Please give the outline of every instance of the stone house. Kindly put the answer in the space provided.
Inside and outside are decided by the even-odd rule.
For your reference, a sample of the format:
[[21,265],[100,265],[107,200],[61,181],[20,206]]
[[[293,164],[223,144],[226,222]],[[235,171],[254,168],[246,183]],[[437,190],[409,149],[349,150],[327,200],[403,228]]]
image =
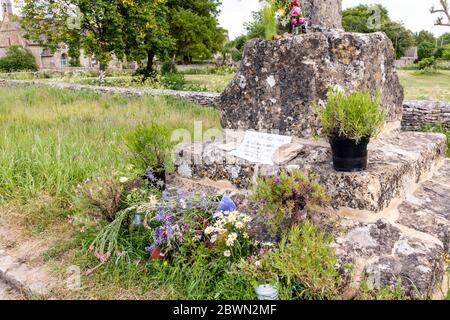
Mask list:
[[[23,47],[29,49],[35,58],[40,69],[57,69],[70,67],[69,62],[68,48],[66,44],[61,44],[58,50],[53,53],[48,49],[24,38],[25,33],[20,26],[19,18],[13,14],[12,0],[1,0],[0,4],[2,12],[2,19],[0,27],[0,57],[5,56],[7,49],[12,46],[18,45]],[[98,68],[99,64],[95,58],[84,54],[83,50],[81,50],[80,61],[81,67],[86,68]],[[109,68],[122,68],[122,62],[114,59],[110,64]]]

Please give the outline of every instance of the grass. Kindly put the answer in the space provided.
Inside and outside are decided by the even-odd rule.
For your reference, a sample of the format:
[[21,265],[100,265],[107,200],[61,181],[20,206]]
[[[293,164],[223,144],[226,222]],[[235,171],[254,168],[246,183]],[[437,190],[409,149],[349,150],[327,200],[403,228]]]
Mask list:
[[184,76],[189,83],[197,85],[203,87],[208,91],[217,92],[222,92],[229,83],[230,83],[234,76],[234,74],[218,75],[202,75],[198,74],[196,75],[190,74]]
[[440,70],[438,74],[422,74],[417,71],[411,70],[398,70],[400,80],[405,90],[405,100],[437,100],[450,101],[450,71],[446,70]]
[[209,109],[201,108],[189,103],[162,97],[129,98],[117,95],[101,95],[96,93],[68,91],[46,88],[0,88],[0,150],[0,168],[0,206],[18,207],[28,225],[34,228],[44,228],[56,219],[65,217],[70,213],[71,205],[70,200],[75,186],[86,179],[122,170],[127,158],[127,152],[123,142],[123,135],[140,124],[154,122],[163,123],[172,128],[185,128],[192,131],[194,121],[201,120],[205,129],[219,126],[219,114]]

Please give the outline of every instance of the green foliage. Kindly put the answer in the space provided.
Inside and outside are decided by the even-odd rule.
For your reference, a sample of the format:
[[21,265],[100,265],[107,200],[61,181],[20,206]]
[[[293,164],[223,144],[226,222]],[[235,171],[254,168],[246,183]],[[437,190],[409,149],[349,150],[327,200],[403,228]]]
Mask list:
[[217,19],[219,12],[219,6],[220,2],[216,0],[167,0],[167,6],[170,10],[169,18],[170,32],[171,36],[175,39],[176,45],[173,52],[175,56],[187,63],[195,59],[208,59],[215,53],[220,51],[225,40],[225,30],[220,27]]
[[358,296],[358,300],[380,300],[384,301],[389,300],[406,300],[406,297],[400,285],[384,287],[379,289],[370,288],[367,282],[363,281],[360,286],[359,294]]
[[450,60],[450,44],[448,44],[442,47],[443,48],[442,57],[445,60]]
[[430,43],[434,44],[436,43],[436,39],[434,35],[429,31],[423,30],[415,34],[415,36],[416,44],[419,45],[423,43]]
[[241,263],[239,271],[245,274],[254,285],[268,282],[269,278],[278,278],[278,288],[282,299],[323,300],[338,299],[340,291],[345,284],[336,267],[338,260],[331,248],[332,238],[327,236],[311,223],[307,221],[301,225],[295,225],[288,229],[277,246],[258,256]]
[[129,61],[142,61],[147,58],[147,64],[145,67],[146,72],[144,74],[145,78],[150,77],[154,69],[154,60],[157,56],[161,60],[165,61],[169,59],[169,54],[175,47],[175,42],[174,37],[170,33],[169,19],[170,11],[166,0],[132,0],[130,1],[122,1],[118,2],[118,10],[125,20],[123,38],[125,49],[125,53]]
[[171,153],[172,149],[178,142],[171,141],[172,130],[167,126],[153,123],[145,126],[142,125],[136,128],[136,130],[126,136],[126,143],[132,155],[132,162],[138,170],[143,173],[148,168],[154,173],[165,171],[169,172],[173,170],[174,166]]
[[422,59],[419,63],[418,66],[421,71],[422,75],[423,73],[428,74],[432,74],[436,73],[436,60],[433,56],[431,57]]
[[264,25],[264,35],[266,40],[272,40],[274,36],[277,32],[277,26],[275,18],[275,14],[276,8],[273,4],[269,3],[267,3],[263,8],[261,11],[262,24]]
[[435,44],[430,42],[423,42],[419,44],[418,49],[418,57],[419,61],[423,61],[421,60],[429,58],[433,57],[433,55],[435,51]]
[[343,11],[343,27],[348,32],[352,32],[369,33],[377,31],[381,31],[385,32],[392,42],[394,46],[396,57],[398,59],[404,55],[407,49],[415,44],[414,34],[409,30],[405,28],[403,24],[397,22],[391,21],[386,8],[380,5],[376,5],[380,14],[380,23],[379,30],[373,23],[369,23],[374,11],[374,6],[371,7],[366,5],[359,5],[359,6],[347,9]]
[[299,169],[288,171],[283,171],[278,175],[274,177],[264,176],[257,179],[254,193],[250,199],[258,205],[258,214],[264,217],[267,221],[267,226],[269,231],[272,235],[276,235],[282,229],[281,226],[295,217],[295,215],[308,208],[310,209],[326,203],[328,197],[323,187],[317,182],[305,176]]
[[175,63],[171,60],[167,61],[164,61],[161,67],[161,72],[162,74],[173,73],[177,73],[177,68]]
[[347,95],[343,92],[339,90],[330,90],[328,93],[327,102],[325,108],[316,107],[322,128],[323,135],[330,137],[340,137],[355,140],[358,142],[363,138],[371,138],[377,136],[384,124],[384,112],[380,111],[379,102],[379,92],[374,96],[366,92],[354,92]]
[[32,53],[27,49],[20,46],[11,46],[7,51],[5,57],[0,58],[0,71],[5,72],[30,71],[37,71],[38,67],[35,59]]
[[185,90],[186,88],[187,82],[183,74],[175,73],[165,73],[161,78],[161,83],[164,87],[165,88],[173,90]]

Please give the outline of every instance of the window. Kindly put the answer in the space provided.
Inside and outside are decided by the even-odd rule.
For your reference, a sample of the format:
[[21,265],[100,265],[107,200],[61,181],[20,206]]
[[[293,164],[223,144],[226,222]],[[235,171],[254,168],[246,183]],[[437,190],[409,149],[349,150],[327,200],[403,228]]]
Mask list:
[[61,66],[67,66],[68,64],[68,59],[67,54],[63,53],[61,56],[60,60],[61,64]]

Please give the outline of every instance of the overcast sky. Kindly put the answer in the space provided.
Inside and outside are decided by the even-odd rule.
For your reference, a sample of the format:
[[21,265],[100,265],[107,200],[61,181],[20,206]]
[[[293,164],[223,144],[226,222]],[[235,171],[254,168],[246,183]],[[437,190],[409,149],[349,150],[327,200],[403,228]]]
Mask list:
[[[405,26],[415,32],[422,30],[428,30],[432,32],[436,35],[440,35],[446,32],[450,32],[450,27],[437,27],[433,25],[437,15],[431,15],[429,10],[432,5],[438,5],[440,0],[343,0],[343,7],[346,8],[362,4],[370,4],[379,3],[387,7],[392,20],[404,22]],[[257,11],[260,5],[258,0],[222,0],[222,12],[220,18],[220,22],[223,27],[229,31],[230,40],[245,32],[244,31],[244,23],[250,21],[252,11]]]

